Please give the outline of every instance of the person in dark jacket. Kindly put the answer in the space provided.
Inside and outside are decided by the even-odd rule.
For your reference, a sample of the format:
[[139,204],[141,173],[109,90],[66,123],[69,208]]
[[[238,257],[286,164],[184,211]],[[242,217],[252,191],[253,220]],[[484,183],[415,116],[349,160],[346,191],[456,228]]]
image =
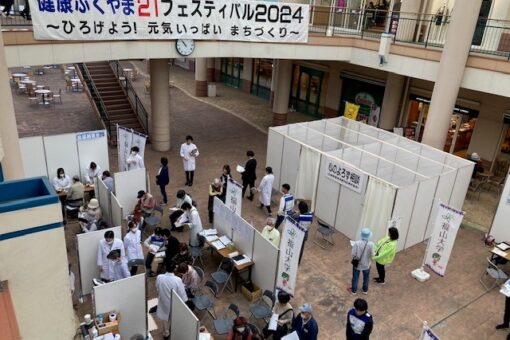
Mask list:
[[292,330],[296,332],[300,340],[318,340],[318,325],[312,314],[312,308],[310,304],[306,303],[300,307],[300,314],[296,317],[294,319],[292,323]]
[[246,153],[248,160],[245,165],[245,169],[242,175],[243,186],[242,193],[243,199],[246,190],[249,185],[250,189],[249,195],[247,198],[252,201],[254,196],[251,190],[255,186],[256,174],[257,161],[254,157],[254,152],[250,150]]
[[156,182],[158,186],[159,184],[161,194],[163,199],[161,205],[166,205],[168,202],[166,191],[166,187],[169,183],[169,179],[168,160],[166,157],[161,157],[161,165],[157,175],[156,176]]
[[346,334],[346,340],[369,340],[369,338],[373,328],[373,319],[371,315],[367,312],[368,308],[368,303],[363,299],[359,298],[354,301],[354,307],[350,309],[347,315]]

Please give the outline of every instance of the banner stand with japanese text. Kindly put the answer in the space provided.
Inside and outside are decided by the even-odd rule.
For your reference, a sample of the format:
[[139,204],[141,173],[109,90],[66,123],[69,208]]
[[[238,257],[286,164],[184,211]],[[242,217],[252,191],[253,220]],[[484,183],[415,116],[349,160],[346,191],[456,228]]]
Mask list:
[[433,271],[440,276],[444,276],[445,272],[458,230],[461,224],[464,214],[464,213],[448,206],[440,202],[439,205],[433,231],[430,238],[425,256],[424,263],[426,265]]
[[137,146],[139,149],[139,155],[144,159],[144,153],[146,142],[147,136],[131,129],[122,127],[117,124],[117,138],[118,160],[118,166],[119,172],[126,171],[128,170],[126,160],[129,155],[130,151],[133,146]]
[[242,185],[233,180],[234,179],[229,178],[227,183],[226,190],[226,198],[225,203],[229,209],[240,216],[241,215],[242,201]]
[[419,336],[419,340],[440,340],[440,339],[430,328],[427,324],[427,322],[423,322],[423,325],[420,337]]
[[277,290],[282,290],[294,297],[295,287],[297,280],[298,267],[299,263],[299,256],[303,242],[304,237],[306,230],[288,216],[287,216],[281,238],[279,259],[276,286]]

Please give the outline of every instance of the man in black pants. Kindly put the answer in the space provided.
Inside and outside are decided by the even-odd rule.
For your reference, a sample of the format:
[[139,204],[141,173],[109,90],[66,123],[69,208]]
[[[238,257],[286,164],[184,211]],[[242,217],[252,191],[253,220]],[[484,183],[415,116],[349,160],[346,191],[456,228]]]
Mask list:
[[245,170],[242,174],[243,187],[242,192],[242,196],[244,199],[244,195],[247,188],[250,187],[250,192],[247,198],[252,201],[254,196],[251,190],[255,186],[257,162],[254,158],[254,152],[250,150],[246,153],[248,160],[245,165]]
[[[504,314],[503,323],[496,326],[495,328],[499,330],[500,329],[505,329],[509,328],[510,324],[510,297],[506,297],[505,300],[505,307]],[[508,337],[507,335],[507,339],[510,339],[510,333]]]

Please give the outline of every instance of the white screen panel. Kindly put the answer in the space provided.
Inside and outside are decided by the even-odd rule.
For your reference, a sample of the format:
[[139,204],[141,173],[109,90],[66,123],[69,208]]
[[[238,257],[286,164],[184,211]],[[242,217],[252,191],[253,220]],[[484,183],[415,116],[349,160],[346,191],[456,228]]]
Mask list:
[[110,169],[109,162],[108,147],[106,130],[101,130],[103,131],[98,131],[105,133],[103,137],[92,139],[83,139],[78,141],[77,143],[79,158],[79,164],[81,172],[80,175],[83,182],[86,169],[90,166],[90,162],[94,161],[101,169],[101,172],[105,170]]
[[132,211],[137,203],[137,192],[141,190],[147,191],[146,182],[146,168],[141,168],[143,169],[138,169],[129,171],[119,172],[114,174],[115,190],[115,195],[120,205],[123,209],[124,214],[126,215]]
[[271,242],[267,240],[257,231],[255,231],[253,257],[253,261],[256,265],[253,266],[252,273],[252,279],[254,283],[262,289],[262,291],[266,290],[274,291],[276,280],[276,273],[278,262],[279,251]]
[[414,207],[409,228],[405,242],[405,248],[408,248],[424,240],[424,237],[434,199],[434,194],[437,186],[438,178],[436,177],[421,182],[419,183],[416,196],[417,202]]
[[299,160],[300,156],[301,144],[287,138],[284,141],[283,155],[282,159],[280,184],[287,183],[293,188],[296,184],[297,174],[299,166]]
[[235,244],[237,249],[244,254],[253,259],[253,246],[255,230],[253,227],[240,216],[232,212],[232,227],[233,231],[232,238]]
[[[431,211],[431,216],[435,217],[438,205],[437,202],[441,202],[449,205],[450,198],[455,182],[456,175],[456,171],[444,174],[439,177],[439,183],[438,183],[434,199],[437,204],[433,204]],[[433,225],[435,221],[435,218],[431,218],[428,223],[426,233],[424,238],[428,238],[432,232]]]
[[507,174],[506,180],[504,186],[502,193],[496,212],[491,228],[489,233],[494,236],[495,240],[499,242],[506,241],[510,239],[510,229],[508,226],[508,217],[510,214],[510,206],[507,202],[507,199],[510,195],[510,181]]
[[44,146],[43,139],[40,135],[36,137],[27,137],[19,139],[21,155],[23,163],[24,172],[25,178],[32,177],[43,176],[47,176],[50,178],[50,182],[56,175],[56,170],[48,176]]
[[69,134],[65,134],[52,136],[43,136],[46,155],[47,170],[50,181],[56,176],[57,169],[61,167],[64,168],[66,174],[71,178],[75,175],[81,176],[79,165],[78,154],[76,140],[76,136],[73,132]]
[[97,264],[97,257],[99,241],[104,238],[104,235],[107,230],[113,231],[116,238],[122,239],[121,228],[120,226],[93,232],[85,233],[76,235],[76,239],[79,263],[82,294],[83,295],[91,294],[93,285],[91,280],[94,278],[99,278],[100,275]]
[[[109,226],[112,226],[111,202],[110,201],[110,193],[108,189],[100,177],[97,180],[96,188],[98,193],[97,195],[103,216],[102,219],[107,222]],[[114,225],[118,226],[121,224],[113,224]]]
[[239,216],[232,212],[219,198],[215,197],[214,200],[214,208],[213,206],[214,215],[213,226],[217,231],[219,236],[227,235],[232,240],[232,220],[233,216]]
[[267,151],[266,162],[267,166],[271,166],[275,177],[273,185],[273,188],[277,190],[280,186],[281,167],[283,152],[283,146],[284,136],[274,131],[270,127],[268,136]]
[[[450,197],[450,203],[449,201],[450,206],[458,210],[462,210],[462,209],[469,185],[471,180],[474,164],[473,165],[458,169],[454,187]],[[501,197],[506,197],[505,195]]]
[[[404,187],[400,187],[397,191],[394,208],[393,211],[392,218],[399,217],[401,218],[401,222],[399,230],[399,237],[400,239],[397,245],[397,251],[405,250],[405,242],[408,231],[410,226],[411,216],[415,202],[416,195],[418,188],[418,182],[411,185]],[[420,200],[416,203],[420,204]]]
[[335,226],[335,219],[338,203],[338,199],[340,184],[326,177],[327,157],[322,155],[320,168],[319,171],[319,176],[316,200],[315,212],[315,216],[331,226]]
[[96,314],[101,313],[101,314],[116,311],[119,315],[119,330],[120,334],[123,339],[129,339],[138,334],[146,336],[147,332],[146,291],[145,285],[146,281],[146,275],[142,274],[94,287],[94,301]]
[[199,320],[182,300],[176,292],[172,289],[171,308],[171,318],[170,337],[171,339],[188,340],[198,340],[199,324]]
[[335,228],[351,239],[358,239],[357,235],[356,235],[361,218],[366,188],[369,178],[367,175],[361,174],[363,185],[361,189],[361,193],[356,192],[344,186],[340,186],[340,196],[338,202],[336,221]]
[[123,208],[113,193],[110,192],[111,213],[111,218],[113,227],[114,226],[121,226],[124,216],[123,212],[124,212]]

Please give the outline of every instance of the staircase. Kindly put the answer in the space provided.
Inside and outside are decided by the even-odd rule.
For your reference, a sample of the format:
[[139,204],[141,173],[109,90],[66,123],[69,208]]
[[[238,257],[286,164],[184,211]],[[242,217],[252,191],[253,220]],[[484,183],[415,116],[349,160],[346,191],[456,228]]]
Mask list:
[[108,131],[110,145],[116,145],[117,137],[116,124],[139,132],[147,135],[147,133],[140,122],[137,115],[133,109],[126,93],[123,89],[109,63],[105,62],[98,62],[79,64],[79,68],[89,91],[91,100],[95,105],[100,116]]

